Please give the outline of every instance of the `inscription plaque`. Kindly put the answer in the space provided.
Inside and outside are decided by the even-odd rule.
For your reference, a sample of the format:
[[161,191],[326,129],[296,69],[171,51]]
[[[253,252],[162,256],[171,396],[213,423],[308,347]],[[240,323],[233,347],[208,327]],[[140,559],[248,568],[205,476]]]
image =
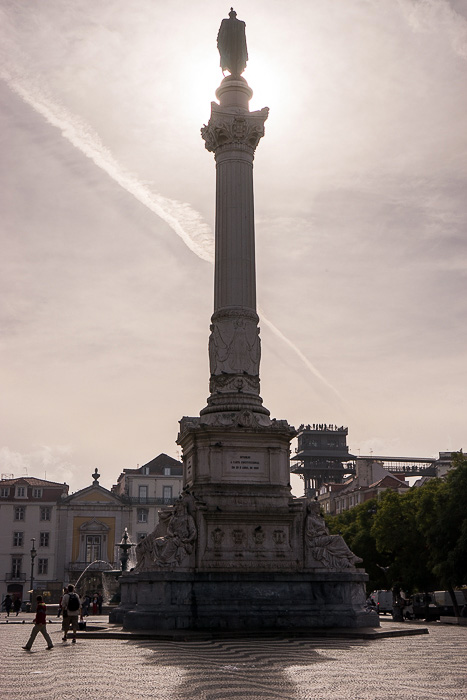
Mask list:
[[250,453],[246,451],[235,453],[229,453],[227,460],[227,467],[230,472],[237,472],[244,473],[248,472],[259,473],[264,471],[264,456],[259,453]]

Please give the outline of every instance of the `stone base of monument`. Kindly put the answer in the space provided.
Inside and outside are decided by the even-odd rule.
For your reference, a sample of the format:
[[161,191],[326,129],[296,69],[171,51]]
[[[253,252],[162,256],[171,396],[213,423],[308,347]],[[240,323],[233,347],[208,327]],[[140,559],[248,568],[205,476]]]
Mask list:
[[348,628],[379,627],[378,614],[364,611],[365,599],[364,583],[367,579],[366,573],[357,570],[353,572],[279,573],[235,573],[143,572],[136,574],[123,574],[120,580],[122,604],[112,613],[111,622],[120,623],[125,630],[223,630],[227,631],[312,628]]
[[209,413],[198,418],[183,417],[178,442],[183,448],[184,470],[184,492],[176,504],[160,511],[157,528],[136,546],[136,568],[120,577],[121,604],[113,613],[111,621],[122,623],[125,630],[221,630],[230,631],[268,629],[338,628],[379,627],[378,614],[365,612],[367,574],[356,566],[362,561],[351,552],[341,536],[330,534],[320,513],[318,503],[292,498],[289,480],[289,444],[296,431],[285,421],[272,420],[266,415],[243,409],[222,413]]

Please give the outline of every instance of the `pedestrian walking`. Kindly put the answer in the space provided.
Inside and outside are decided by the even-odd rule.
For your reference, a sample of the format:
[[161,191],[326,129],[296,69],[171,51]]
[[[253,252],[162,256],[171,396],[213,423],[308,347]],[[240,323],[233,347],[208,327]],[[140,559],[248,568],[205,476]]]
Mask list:
[[65,588],[63,588],[62,594],[60,598],[58,606],[57,617],[60,617],[62,613],[62,603],[64,595],[67,593],[67,589]]
[[98,594],[97,599],[98,614],[101,615],[102,613],[103,602],[103,598],[102,594]]
[[34,619],[34,626],[28,641],[23,648],[25,650],[30,651],[36,637],[39,632],[42,634],[47,644],[47,649],[50,650],[54,646],[50,637],[47,631],[46,606],[43,601],[43,597],[39,595],[36,599],[37,600],[36,615]]
[[91,599],[90,597],[87,593],[82,603],[82,617],[89,616],[89,614]]
[[17,596],[14,600],[13,604],[13,608],[16,614],[17,617],[21,609],[21,599],[18,597]]
[[76,632],[78,629],[79,616],[82,620],[81,602],[72,584],[69,584],[67,592],[63,597],[62,604],[63,616],[62,629],[64,633],[62,640],[66,643],[68,631],[71,627],[73,635],[72,636],[72,643],[76,643]]
[[3,603],[7,616],[8,618],[13,604],[13,600],[9,594],[7,594],[5,598]]

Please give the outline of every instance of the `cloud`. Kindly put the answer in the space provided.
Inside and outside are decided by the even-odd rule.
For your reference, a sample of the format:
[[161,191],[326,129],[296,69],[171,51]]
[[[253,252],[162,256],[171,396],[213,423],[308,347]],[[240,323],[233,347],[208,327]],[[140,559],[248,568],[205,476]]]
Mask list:
[[398,0],[400,6],[407,22],[414,32],[436,35],[444,34],[448,39],[453,51],[463,59],[467,59],[467,20],[455,10],[447,0]]
[[73,476],[81,469],[70,461],[72,454],[70,447],[61,445],[50,446],[42,445],[28,453],[22,453],[12,450],[6,446],[0,447],[0,461],[2,465],[2,478],[8,477],[12,475],[16,478],[24,476],[34,476],[38,478],[42,478],[59,483],[71,483]]
[[202,216],[188,204],[173,200],[153,192],[134,175],[126,171],[103,145],[99,137],[90,126],[48,97],[43,88],[31,81],[24,78],[13,77],[7,68],[3,68],[0,75],[13,91],[17,94],[50,124],[60,130],[63,137],[90,159],[124,189],[168,224],[172,229],[199,258],[209,262],[213,262],[213,240],[211,228],[202,220]]

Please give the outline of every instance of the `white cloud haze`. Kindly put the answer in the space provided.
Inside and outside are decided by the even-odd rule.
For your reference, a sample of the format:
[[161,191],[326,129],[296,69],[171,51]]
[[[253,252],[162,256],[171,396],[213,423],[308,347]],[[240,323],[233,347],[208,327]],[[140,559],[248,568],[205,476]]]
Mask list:
[[[205,404],[208,387],[207,341],[212,303],[212,242],[215,166],[199,135],[221,77],[215,42],[219,23],[229,10],[210,0],[199,7],[180,2],[104,0],[78,0],[70,5],[54,0],[34,5],[5,0],[0,7],[2,70],[0,127],[3,161],[0,173],[1,213],[0,339],[2,398],[0,403],[1,473],[24,472],[70,483],[73,489],[89,484],[96,465],[109,487],[123,468],[141,464],[163,451],[176,456],[177,421],[184,415],[196,415]],[[317,422],[347,423],[351,449],[422,456],[466,446],[466,140],[467,12],[463,3],[444,0],[351,0],[286,3],[242,0],[234,8],[246,22],[250,60],[245,75],[253,89],[252,110],[268,105],[271,111],[255,160],[258,298],[263,313],[261,395],[273,415],[295,424]]]

